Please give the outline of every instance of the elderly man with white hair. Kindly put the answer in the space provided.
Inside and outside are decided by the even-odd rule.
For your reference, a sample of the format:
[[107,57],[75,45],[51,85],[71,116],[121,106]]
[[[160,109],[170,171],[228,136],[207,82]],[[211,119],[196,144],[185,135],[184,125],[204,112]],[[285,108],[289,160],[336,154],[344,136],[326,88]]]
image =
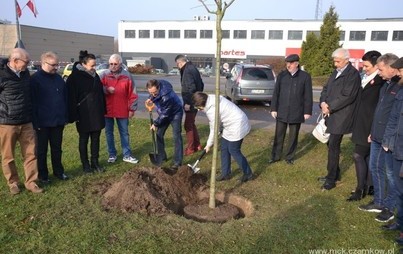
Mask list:
[[114,124],[115,118],[117,123],[120,136],[123,157],[123,161],[134,164],[139,162],[132,154],[130,146],[128,126],[130,117],[131,119],[137,109],[137,100],[138,96],[136,93],[135,85],[131,75],[128,71],[123,69],[122,64],[122,57],[118,54],[112,54],[109,60],[109,70],[105,71],[100,77],[104,87],[106,102],[107,113],[105,116],[105,121],[106,125],[105,130],[109,156],[108,163],[114,163],[117,159],[117,152],[114,140]]
[[343,48],[337,48],[332,55],[335,69],[329,78],[321,93],[320,100],[320,108],[325,116],[327,128],[326,132],[330,133],[328,144],[328,157],[327,168],[328,174],[324,179],[325,181],[322,187],[322,190],[329,190],[336,187],[336,181],[340,179],[340,169],[339,165],[340,149],[341,142],[344,134],[352,133],[354,114],[357,104],[357,100],[356,100],[361,84],[361,80],[360,75],[357,69],[355,69],[349,61],[350,56],[348,50]]

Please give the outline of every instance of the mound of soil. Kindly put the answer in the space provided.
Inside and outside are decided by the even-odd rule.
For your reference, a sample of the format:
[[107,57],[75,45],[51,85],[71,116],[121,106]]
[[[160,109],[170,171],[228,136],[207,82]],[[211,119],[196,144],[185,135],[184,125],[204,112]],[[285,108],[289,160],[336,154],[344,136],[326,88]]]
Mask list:
[[125,212],[138,212],[149,215],[162,215],[170,213],[183,214],[183,208],[190,204],[195,204],[199,202],[199,194],[208,188],[206,184],[207,178],[200,174],[193,174],[191,170],[188,166],[181,166],[176,173],[166,169],[156,168],[141,168],[130,171],[124,174],[119,182],[114,183],[103,195],[102,205],[106,210],[113,209],[118,209]]

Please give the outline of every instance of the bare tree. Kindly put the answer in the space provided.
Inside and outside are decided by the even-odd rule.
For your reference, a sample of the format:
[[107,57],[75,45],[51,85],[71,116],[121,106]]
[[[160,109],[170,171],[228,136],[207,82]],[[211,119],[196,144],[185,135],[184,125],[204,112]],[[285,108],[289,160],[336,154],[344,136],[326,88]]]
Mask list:
[[216,82],[215,91],[215,115],[214,138],[213,157],[210,182],[210,187],[209,208],[216,208],[215,199],[215,178],[217,166],[218,148],[217,143],[218,145],[219,119],[219,107],[220,85],[220,71],[221,53],[222,31],[221,23],[227,9],[235,0],[230,0],[229,3],[221,0],[214,0],[216,7],[215,11],[210,10],[205,0],[199,0],[206,9],[208,13],[216,15],[216,32],[217,36],[216,41],[216,53],[215,84]]

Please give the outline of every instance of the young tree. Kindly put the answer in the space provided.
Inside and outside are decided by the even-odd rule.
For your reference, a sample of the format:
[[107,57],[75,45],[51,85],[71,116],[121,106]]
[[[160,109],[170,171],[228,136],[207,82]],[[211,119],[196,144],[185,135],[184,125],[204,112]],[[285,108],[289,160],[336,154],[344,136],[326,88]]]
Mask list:
[[218,146],[219,120],[219,107],[220,85],[220,71],[221,53],[222,31],[221,22],[224,17],[226,9],[236,0],[230,0],[229,3],[221,0],[214,0],[216,7],[215,11],[210,10],[206,3],[205,4],[206,0],[199,0],[204,6],[208,13],[216,15],[216,35],[217,33],[216,42],[216,53],[215,84],[216,82],[215,91],[215,115],[214,138],[213,157],[210,183],[210,187],[209,208],[215,208],[215,178],[217,165],[218,151]]

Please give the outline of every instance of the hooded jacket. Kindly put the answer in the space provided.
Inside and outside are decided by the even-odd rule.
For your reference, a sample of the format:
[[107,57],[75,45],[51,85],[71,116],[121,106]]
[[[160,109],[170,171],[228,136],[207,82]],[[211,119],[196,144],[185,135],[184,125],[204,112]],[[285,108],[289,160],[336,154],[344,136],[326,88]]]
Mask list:
[[20,77],[12,70],[7,66],[8,61],[3,61],[0,65],[0,124],[9,125],[19,125],[28,123],[32,121],[32,106],[30,86],[30,75],[28,70],[22,71],[20,73]]

